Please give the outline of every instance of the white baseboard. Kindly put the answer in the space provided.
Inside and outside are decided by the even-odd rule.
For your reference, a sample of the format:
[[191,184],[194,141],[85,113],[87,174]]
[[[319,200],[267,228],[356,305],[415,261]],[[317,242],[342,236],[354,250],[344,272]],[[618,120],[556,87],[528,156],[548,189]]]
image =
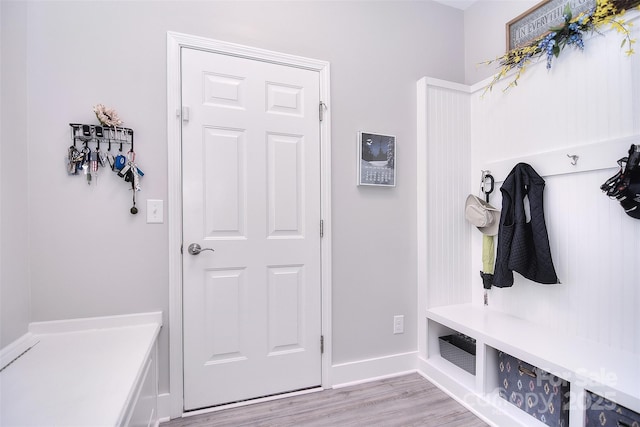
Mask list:
[[398,354],[333,365],[331,375],[333,388],[338,388],[379,379],[396,376],[417,371],[417,351]]
[[162,423],[170,420],[171,408],[171,404],[170,393],[159,393],[157,401],[157,410],[159,421]]

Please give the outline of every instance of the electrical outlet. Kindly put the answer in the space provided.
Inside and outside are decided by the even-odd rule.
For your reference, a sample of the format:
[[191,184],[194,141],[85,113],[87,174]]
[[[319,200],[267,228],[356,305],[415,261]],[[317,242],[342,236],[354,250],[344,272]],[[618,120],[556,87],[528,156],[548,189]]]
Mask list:
[[404,333],[404,315],[395,315],[393,319],[393,333],[396,334],[400,334]]

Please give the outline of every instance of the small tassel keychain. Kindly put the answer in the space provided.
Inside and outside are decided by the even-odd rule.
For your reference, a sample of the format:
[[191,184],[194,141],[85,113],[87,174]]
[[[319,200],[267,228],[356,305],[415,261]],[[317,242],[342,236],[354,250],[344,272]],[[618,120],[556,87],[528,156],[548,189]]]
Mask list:
[[138,170],[135,164],[131,167],[132,181],[131,179],[132,185],[132,195],[133,205],[130,210],[130,213],[134,215],[138,213],[138,210],[136,206],[136,192],[141,190],[139,183],[139,175]]
[[138,210],[136,206],[136,192],[141,191],[140,182],[140,177],[145,174],[138,168],[137,164],[134,163],[135,159],[135,152],[130,151],[127,153],[128,163],[126,167],[128,169],[125,176],[125,181],[131,181],[132,199],[133,205],[130,210],[130,213],[134,215],[138,213]]

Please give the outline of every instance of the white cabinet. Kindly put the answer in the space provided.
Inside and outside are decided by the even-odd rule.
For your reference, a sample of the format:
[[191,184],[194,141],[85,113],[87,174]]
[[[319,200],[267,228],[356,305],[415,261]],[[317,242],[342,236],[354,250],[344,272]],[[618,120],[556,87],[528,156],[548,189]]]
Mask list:
[[[499,312],[487,307],[462,304],[434,308],[427,311],[428,337],[427,358],[421,361],[421,369],[457,398],[467,403],[471,408],[498,425],[512,425],[545,426],[497,395],[501,385],[498,378],[498,351],[503,351],[569,382],[570,386],[570,411],[569,426],[576,427],[584,425],[585,390],[592,391],[634,411],[640,412],[640,360],[637,355],[568,336],[510,315]],[[439,355],[438,336],[459,332],[476,339],[476,376],[472,375],[444,359]]]
[[123,425],[130,427],[148,427],[155,426],[158,420],[158,382],[157,359],[157,343],[155,343],[152,350],[143,366],[142,375],[137,382],[136,387],[125,416]]
[[45,425],[135,426],[146,427],[158,424],[157,407],[157,337],[163,321],[160,312],[110,317],[31,323],[28,341],[30,348],[0,372],[0,425],[40,426]]

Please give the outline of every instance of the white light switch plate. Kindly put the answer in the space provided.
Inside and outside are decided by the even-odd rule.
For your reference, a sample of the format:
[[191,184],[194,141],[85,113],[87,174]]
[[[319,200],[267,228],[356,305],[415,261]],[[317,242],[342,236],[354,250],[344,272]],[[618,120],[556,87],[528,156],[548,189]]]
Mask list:
[[152,223],[163,223],[163,200],[155,200],[147,199],[147,223],[151,224]]

